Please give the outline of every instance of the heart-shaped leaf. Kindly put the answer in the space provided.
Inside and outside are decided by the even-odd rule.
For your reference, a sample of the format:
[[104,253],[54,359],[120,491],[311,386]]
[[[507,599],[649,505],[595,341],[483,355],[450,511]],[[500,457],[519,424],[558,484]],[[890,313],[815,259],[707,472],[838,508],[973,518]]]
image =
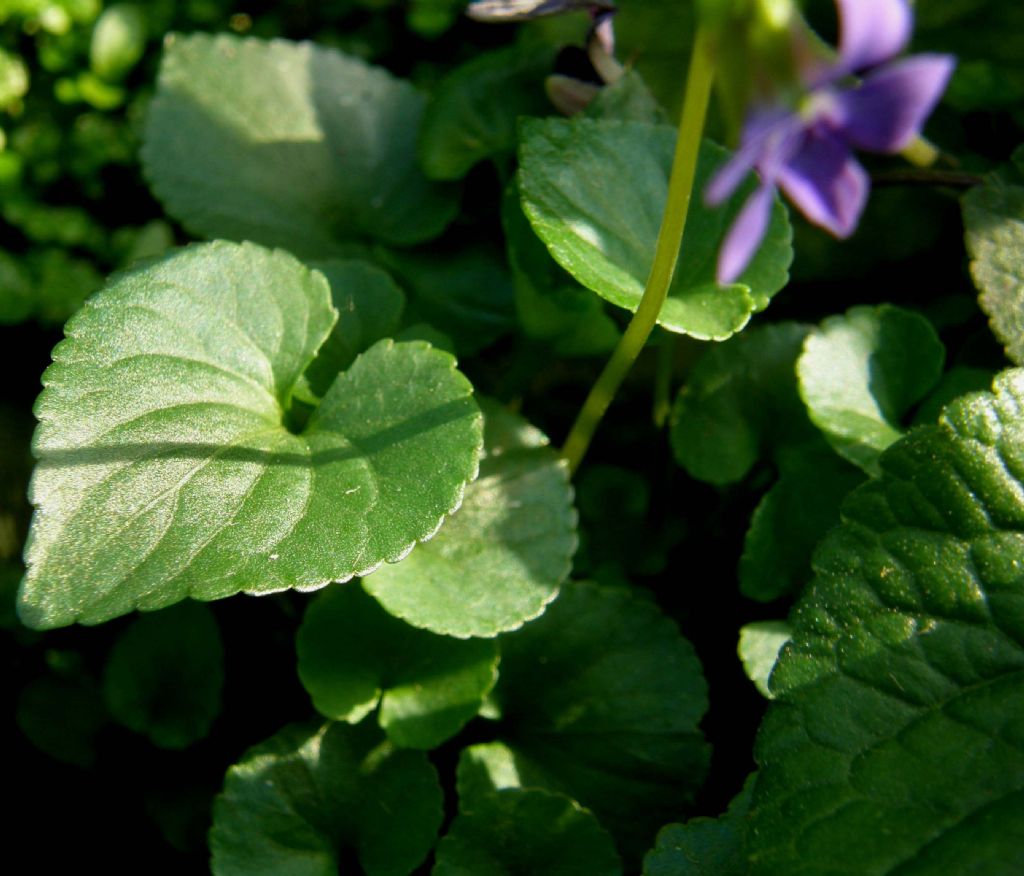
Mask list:
[[[574,120],[525,120],[521,127],[519,183],[524,212],[556,261],[582,284],[614,304],[636,311],[649,275],[666,200],[676,133],[672,126],[578,118]],[[765,309],[772,295],[785,285],[792,256],[791,231],[784,206],[776,200],[764,243],[738,282],[722,287],[715,282],[716,257],[720,244],[754,183],[749,183],[724,205],[713,209],[704,205],[699,195],[691,202],[679,260],[668,295],[657,322],[665,328],[701,339],[723,340],[741,329],[755,312]],[[694,191],[701,192],[714,172],[729,156],[725,150],[705,140],[701,148]]]
[[755,783],[748,842],[753,874],[763,874],[1014,873],[1024,867],[1024,587],[1020,571],[1024,559],[1024,372],[1016,369],[997,378],[993,392],[970,395],[949,406],[939,424],[917,428],[881,456],[881,476],[854,491],[843,505],[844,524],[827,536],[814,558],[818,576],[792,614],[794,634],[770,677],[775,699],[762,725],[755,752],[761,768]]
[[416,629],[386,613],[379,604],[354,583],[330,586],[309,605],[297,637],[299,674],[318,711],[326,717],[356,723],[380,704],[379,723],[396,746],[429,749],[438,745],[454,734],[479,711],[484,699],[497,680],[498,652],[495,641],[482,639],[460,640]]
[[316,729],[291,725],[251,750],[228,771],[222,793],[215,799],[210,841],[213,876],[281,876],[286,873],[307,876],[338,876],[340,860],[354,852],[366,876],[406,876],[418,866],[432,847],[442,820],[443,798],[436,771],[421,752],[395,750],[381,739],[379,729],[369,725],[328,724]]
[[217,623],[210,609],[194,602],[184,602],[160,612],[138,618],[121,634],[110,652],[104,676],[104,695],[112,716],[130,729],[146,734],[156,746],[174,749],[185,748],[206,735],[221,709],[221,692],[224,679],[223,648]]
[[901,420],[939,381],[945,357],[944,348],[929,320],[910,311],[888,305],[876,307],[855,307],[842,316],[829,318],[807,338],[797,364],[800,391],[810,417],[838,453],[870,473],[877,473],[877,456],[902,434]]
[[364,352],[378,340],[397,336],[405,303],[405,296],[387,273],[369,262],[352,259],[315,262],[310,265],[322,273],[330,284],[332,303],[339,314],[339,319],[305,374],[313,393],[322,397],[339,373],[350,366],[360,352]]
[[152,188],[171,214],[200,236],[250,240],[270,246],[282,246],[305,258],[322,258],[345,254],[342,242],[363,237],[398,244],[409,244],[436,237],[454,216],[457,206],[453,190],[428,182],[416,165],[416,138],[425,100],[412,86],[339,51],[309,44],[193,34],[167,40],[155,97],[147,117],[141,158]]
[[290,588],[313,589],[401,559],[460,504],[465,484],[474,476],[482,438],[480,416],[467,381],[455,370],[453,358],[424,344],[381,342],[362,355],[336,380],[302,430],[286,428],[296,384],[336,319],[325,280],[284,253],[222,242],[193,247],[119,275],[72,320],[43,380],[34,450],[39,461],[30,491],[35,507],[20,607],[24,622],[39,627],[98,622],[138,608],[155,609],[191,596],[209,600],[240,592],[265,593]]
[[568,574],[576,544],[576,519],[566,467],[546,445],[547,439],[521,419],[489,404],[486,408],[485,451],[478,479],[467,487],[464,503],[439,534],[400,564],[382,567],[363,580],[363,586],[391,613],[413,625],[446,635],[491,637],[517,627],[542,613]]
[[657,607],[621,588],[600,588],[590,584],[568,583],[543,617],[501,638],[502,662],[495,698],[502,715],[503,739],[515,754],[515,767],[523,785],[559,790],[593,811],[627,856],[637,857],[650,846],[657,828],[679,813],[702,784],[709,752],[698,725],[707,706],[705,681],[692,647]]

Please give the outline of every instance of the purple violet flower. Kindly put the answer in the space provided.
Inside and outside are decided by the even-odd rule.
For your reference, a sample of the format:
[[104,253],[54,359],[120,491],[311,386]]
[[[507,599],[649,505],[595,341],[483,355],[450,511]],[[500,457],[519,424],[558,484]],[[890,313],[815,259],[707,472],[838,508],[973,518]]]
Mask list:
[[[705,202],[715,206],[731,196],[750,170],[757,170],[761,184],[748,198],[725,238],[718,258],[717,281],[724,285],[736,280],[751,260],[767,230],[773,198],[778,187],[809,221],[844,239],[854,232],[869,194],[869,177],[852,153],[854,149],[893,154],[907,147],[915,138],[943,92],[955,66],[951,55],[923,54],[892,61],[908,44],[913,23],[907,0],[837,0],[840,30],[837,62],[804,72],[806,92],[795,110],[784,107],[757,107],[747,118],[737,153],[714,175],[705,192]],[[861,80],[841,81],[859,74]]]

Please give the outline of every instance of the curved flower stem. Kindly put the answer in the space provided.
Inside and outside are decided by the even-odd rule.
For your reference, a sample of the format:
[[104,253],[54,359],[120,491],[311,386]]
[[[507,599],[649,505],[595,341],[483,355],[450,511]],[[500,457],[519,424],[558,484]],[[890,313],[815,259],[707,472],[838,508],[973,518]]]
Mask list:
[[563,446],[562,455],[568,461],[570,473],[574,473],[585,455],[597,427],[625,377],[644,346],[655,324],[667,295],[678,257],[695,179],[697,159],[714,73],[708,34],[700,27],[695,36],[687,80],[683,109],[669,183],[668,195],[652,267],[639,306],[607,364],[591,390]]

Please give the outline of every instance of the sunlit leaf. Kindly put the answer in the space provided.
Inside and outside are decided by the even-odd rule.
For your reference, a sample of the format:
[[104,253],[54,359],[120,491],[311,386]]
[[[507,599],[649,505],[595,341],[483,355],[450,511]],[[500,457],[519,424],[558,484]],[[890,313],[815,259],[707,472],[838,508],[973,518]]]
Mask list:
[[435,237],[453,217],[457,206],[453,190],[430,183],[415,165],[416,136],[426,100],[409,84],[340,51],[303,43],[193,34],[172,36],[166,44],[155,97],[147,117],[141,161],[152,187],[169,212],[197,235],[255,242],[287,248],[305,258],[324,258],[344,254],[343,242],[365,238],[406,245]]
[[44,377],[33,449],[39,461],[30,491],[35,508],[20,608],[24,622],[39,627],[98,622],[135,609],[156,609],[190,596],[207,600],[244,592],[265,593],[290,588],[313,589],[401,559],[459,505],[466,482],[476,474],[482,423],[468,383],[455,369],[453,358],[422,343],[378,342],[337,379],[304,425],[306,410],[293,403],[293,390],[335,321],[326,281],[284,253],[220,242],[191,248],[120,274],[72,321]]
[[987,184],[973,188],[962,201],[968,251],[971,257],[971,274],[979,290],[981,306],[989,316],[993,331],[1006,348],[1008,357],[1017,364],[1024,363],[1024,186],[993,180]]
[[761,728],[755,752],[761,768],[755,785],[748,838],[753,874],[782,874],[1011,873],[1024,866],[1021,827],[1024,809],[1024,591],[1019,569],[1024,562],[1024,417],[1024,371],[1010,371],[997,378],[993,392],[972,395],[951,404],[938,425],[917,428],[881,456],[881,476],[858,489],[843,504],[844,523],[825,540],[814,558],[818,576],[792,614],[793,637],[772,673],[773,703]]
[[902,419],[939,381],[946,352],[933,327],[923,316],[889,305],[876,307],[855,307],[843,315],[829,318],[807,338],[797,365],[800,391],[812,419],[839,454],[872,474],[877,471],[877,456],[902,434]]
[[478,479],[467,487],[463,505],[438,534],[400,564],[382,567],[362,581],[365,588],[391,613],[416,626],[446,635],[490,637],[519,626],[542,613],[569,572],[576,545],[576,518],[566,468],[553,451],[545,447],[546,440],[523,420],[491,406],[486,413],[485,450]]
[[[557,262],[581,283],[615,305],[636,311],[650,271],[666,201],[676,133],[673,127],[632,122],[546,119],[522,122],[518,183],[525,214]],[[720,208],[708,208],[699,196],[691,201],[678,264],[658,321],[664,328],[702,339],[724,340],[742,328],[786,284],[792,255],[790,226],[782,203],[776,201],[763,245],[738,281],[725,287],[714,282],[718,248],[754,182],[750,182]],[[701,147],[695,190],[701,192],[714,172],[729,156],[725,150],[705,140]]]

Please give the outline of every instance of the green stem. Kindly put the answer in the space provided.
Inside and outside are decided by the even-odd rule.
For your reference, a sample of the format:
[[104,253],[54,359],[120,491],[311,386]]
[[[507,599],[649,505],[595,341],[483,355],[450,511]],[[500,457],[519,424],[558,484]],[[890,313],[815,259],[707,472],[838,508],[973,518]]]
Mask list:
[[666,204],[651,271],[639,306],[607,364],[591,390],[566,440],[561,454],[568,462],[571,474],[575,472],[586,453],[597,427],[625,377],[644,346],[655,324],[667,295],[678,257],[695,180],[697,160],[714,74],[708,35],[703,29],[698,29],[694,41]]
[[669,416],[671,409],[671,382],[674,357],[674,336],[662,337],[658,352],[657,370],[655,379],[654,400],[652,416],[655,426],[659,429],[663,428]]

